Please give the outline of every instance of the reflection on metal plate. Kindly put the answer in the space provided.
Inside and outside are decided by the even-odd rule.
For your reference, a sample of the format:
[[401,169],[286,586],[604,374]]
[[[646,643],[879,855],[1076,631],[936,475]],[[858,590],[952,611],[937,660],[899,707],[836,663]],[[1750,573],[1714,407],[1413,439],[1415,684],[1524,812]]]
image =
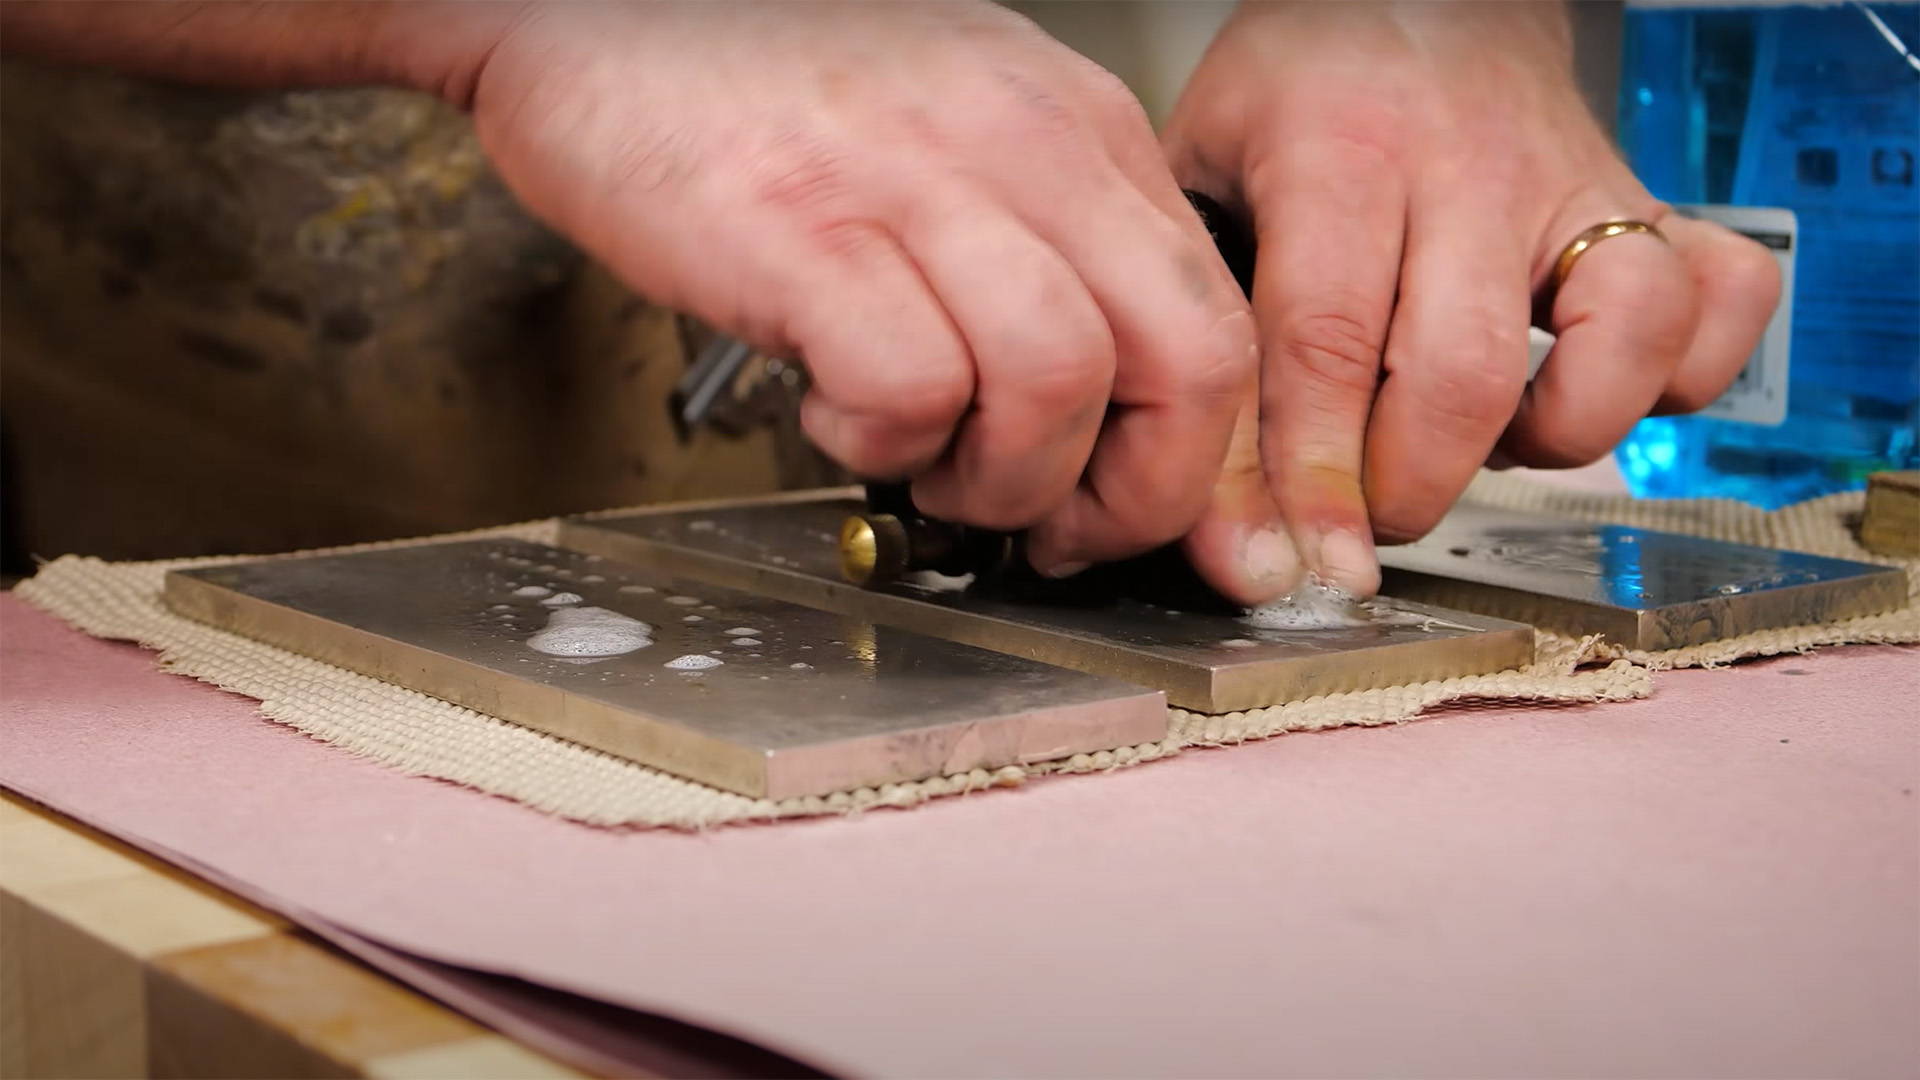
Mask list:
[[1770,628],[1819,623],[1895,609],[1906,603],[1907,576],[1896,569],[1624,526],[1594,524],[1473,507],[1457,507],[1428,537],[1411,545],[1380,549],[1390,594],[1516,619],[1576,634],[1599,633],[1626,647],[1653,650],[1684,647]]
[[767,599],[637,571],[598,558],[538,545],[505,540],[462,542],[341,555],[281,559],[171,572],[165,589],[168,605],[185,616],[730,791],[778,799],[1034,761],[1164,738],[1168,723],[1162,695],[1133,686]]
[[837,532],[846,515],[864,507],[859,499],[835,492],[808,499],[787,498],[565,521],[561,546],[974,645],[1162,689],[1173,703],[1196,711],[1221,712],[1258,707],[1324,694],[1505,670],[1532,660],[1532,628],[1505,621],[1409,606],[1407,610],[1434,616],[1426,625],[1377,625],[1347,630],[1261,631],[1227,615],[1180,612],[1124,598],[1086,607],[985,596],[931,576],[866,590],[843,582],[838,565]]

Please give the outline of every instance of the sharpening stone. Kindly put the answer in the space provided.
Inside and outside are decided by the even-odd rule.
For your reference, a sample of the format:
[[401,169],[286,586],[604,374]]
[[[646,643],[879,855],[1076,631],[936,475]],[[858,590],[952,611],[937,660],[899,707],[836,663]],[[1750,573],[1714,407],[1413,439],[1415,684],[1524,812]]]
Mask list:
[[177,570],[166,578],[165,601],[177,614],[726,790],[775,800],[961,773],[1162,740],[1169,726],[1163,695],[1156,691],[762,597],[621,566],[597,557],[511,540],[478,540]]

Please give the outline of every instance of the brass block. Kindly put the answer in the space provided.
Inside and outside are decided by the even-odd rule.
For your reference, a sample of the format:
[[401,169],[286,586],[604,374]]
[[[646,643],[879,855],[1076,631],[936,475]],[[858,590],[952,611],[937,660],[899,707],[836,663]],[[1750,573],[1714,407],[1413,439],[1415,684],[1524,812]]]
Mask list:
[[1895,556],[1920,556],[1920,471],[1879,472],[1869,478],[1864,511],[1859,532],[1861,543],[1876,554]]

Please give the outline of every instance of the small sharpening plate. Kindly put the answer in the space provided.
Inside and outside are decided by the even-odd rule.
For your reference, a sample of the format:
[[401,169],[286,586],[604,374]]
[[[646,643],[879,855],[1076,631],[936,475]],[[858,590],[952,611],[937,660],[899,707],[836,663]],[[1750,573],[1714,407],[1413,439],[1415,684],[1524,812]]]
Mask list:
[[1646,650],[1676,649],[1772,628],[1822,623],[1896,609],[1907,603],[1908,577],[1899,569],[1618,525],[1607,525],[1466,506],[1455,508],[1428,537],[1409,545],[1381,549],[1386,591],[1398,596],[1521,620],[1576,635],[1603,634],[1615,644]]
[[1266,706],[1319,695],[1506,670],[1532,661],[1533,629],[1503,620],[1400,604],[1403,613],[1433,617],[1423,625],[1384,624],[1347,629],[1288,631],[1257,629],[1230,615],[1175,611],[1126,598],[1090,605],[1049,604],[927,584],[925,577],[865,589],[844,582],[838,567],[837,532],[846,516],[865,508],[861,500],[841,490],[730,503],[570,519],[562,523],[560,545],[626,562],[917,631],[929,635],[1165,690],[1171,703],[1196,711],[1217,713]]
[[[173,610],[192,619],[747,796],[782,799],[1048,759],[1164,739],[1169,721],[1161,693],[794,605],[622,567],[604,559],[513,540],[478,540],[336,555],[275,559],[170,572],[164,597]],[[613,656],[550,655],[531,644],[544,631],[585,625],[589,637],[538,638],[550,650],[557,639],[631,649]],[[613,646],[590,633],[602,623],[614,626]]]

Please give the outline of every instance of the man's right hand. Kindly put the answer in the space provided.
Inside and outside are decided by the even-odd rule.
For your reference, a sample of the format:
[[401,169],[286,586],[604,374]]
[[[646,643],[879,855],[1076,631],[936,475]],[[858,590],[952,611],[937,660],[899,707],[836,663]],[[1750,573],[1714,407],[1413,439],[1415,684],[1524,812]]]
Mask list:
[[[1014,14],[988,3],[532,5],[451,93],[470,100],[480,136],[498,170],[529,207],[604,260],[630,287],[775,352],[803,357],[814,379],[803,423],[823,450],[867,478],[912,477],[916,504],[930,515],[991,528],[1031,528],[1029,551],[1038,570],[1064,575],[1087,563],[1130,555],[1185,535],[1206,512],[1235,416],[1252,396],[1258,358],[1250,310],[1168,170],[1142,109],[1119,81]],[[1258,600],[1273,590],[1240,580],[1238,526],[1214,524],[1223,553],[1197,561],[1238,599]]]

